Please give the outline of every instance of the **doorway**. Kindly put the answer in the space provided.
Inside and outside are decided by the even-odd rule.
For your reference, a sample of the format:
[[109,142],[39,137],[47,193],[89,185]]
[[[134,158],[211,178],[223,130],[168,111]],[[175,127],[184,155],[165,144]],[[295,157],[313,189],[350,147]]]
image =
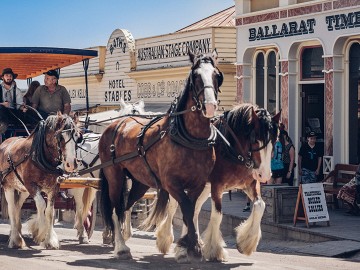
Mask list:
[[302,143],[306,141],[306,134],[311,131],[315,132],[317,136],[317,143],[324,149],[324,113],[324,84],[304,84],[301,89],[302,103],[302,118],[301,122],[302,128],[301,141]]

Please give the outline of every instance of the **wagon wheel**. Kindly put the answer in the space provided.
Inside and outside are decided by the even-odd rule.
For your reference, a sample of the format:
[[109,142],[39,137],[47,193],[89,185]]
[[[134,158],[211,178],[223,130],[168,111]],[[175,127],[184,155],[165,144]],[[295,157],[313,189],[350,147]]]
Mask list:
[[90,239],[93,233],[95,226],[96,222],[97,208],[97,196],[95,196],[95,198],[89,211],[87,218],[84,222],[84,226],[88,236],[88,239]]
[[1,215],[3,219],[7,219],[9,218],[8,211],[8,206],[5,196],[4,190],[1,187]]

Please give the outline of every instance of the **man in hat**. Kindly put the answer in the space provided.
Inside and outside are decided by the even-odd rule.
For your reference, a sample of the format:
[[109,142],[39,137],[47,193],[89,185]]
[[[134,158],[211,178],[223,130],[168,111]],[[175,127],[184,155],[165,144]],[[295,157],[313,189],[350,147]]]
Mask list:
[[2,105],[9,108],[15,109],[15,108],[19,109],[22,104],[23,106],[23,96],[21,90],[16,86],[16,82],[14,81],[16,78],[18,74],[14,73],[11,68],[5,68],[2,72],[1,76],[2,82],[0,85],[0,105]]
[[320,173],[321,165],[322,161],[323,151],[320,146],[316,142],[316,133],[312,131],[307,134],[307,142],[302,145],[298,154],[298,167],[300,179],[300,184],[314,183],[318,181],[318,177]]
[[58,85],[59,73],[55,70],[50,70],[43,74],[45,75],[44,81],[45,85],[42,85],[37,88],[32,98],[32,107],[39,110],[40,113],[46,118],[50,114],[54,114],[59,111],[64,114],[69,114],[71,110],[71,99],[69,94],[67,90],[64,86]]

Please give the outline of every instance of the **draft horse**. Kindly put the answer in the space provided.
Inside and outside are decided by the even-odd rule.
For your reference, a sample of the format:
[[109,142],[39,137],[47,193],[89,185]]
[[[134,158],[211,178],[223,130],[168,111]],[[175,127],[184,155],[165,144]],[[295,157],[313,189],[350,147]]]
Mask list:
[[[265,109],[258,108],[250,104],[241,104],[226,112],[217,119],[214,124],[222,135],[218,137],[215,148],[216,156],[215,166],[208,178],[209,181],[196,203],[194,220],[198,231],[198,215],[203,204],[208,198],[211,187],[212,210],[209,224],[202,236],[203,244],[203,255],[206,260],[213,261],[225,261],[227,255],[224,242],[220,231],[220,226],[222,219],[222,197],[225,190],[237,188],[243,190],[253,202],[252,212],[248,219],[236,229],[237,235],[236,239],[239,252],[249,255],[255,250],[261,237],[260,221],[266,206],[261,197],[260,184],[270,179],[271,173],[270,168],[272,150],[277,134],[280,113],[272,117]],[[177,202],[171,196],[167,209],[167,217],[162,221],[153,212],[145,222],[146,227],[158,225],[156,233],[157,237],[157,246],[162,253],[167,253],[173,240],[172,220],[177,207]],[[166,198],[157,198],[160,202],[167,201],[167,194],[163,192],[159,194]],[[166,207],[157,203],[153,211],[161,211],[160,207]]]
[[[24,248],[26,245],[21,232],[21,208],[25,200],[29,195],[34,199],[37,210],[37,216],[30,219],[28,223],[30,231],[36,243],[40,244],[44,247],[50,249],[59,249],[59,241],[53,228],[54,216],[54,200],[59,188],[57,177],[63,174],[63,170],[58,167],[61,163],[66,173],[74,172],[77,168],[76,149],[76,144],[80,137],[80,132],[71,117],[59,113],[56,115],[50,116],[45,120],[40,121],[30,136],[26,138],[18,137],[13,137],[6,140],[0,145],[0,177],[8,205],[8,209],[11,228],[8,247],[13,248]],[[47,196],[46,202],[40,192],[44,192]]]
[[[217,53],[215,49],[212,54],[195,55],[189,51],[189,57],[192,64],[191,70],[184,89],[177,103],[173,103],[166,116],[154,118],[150,121],[139,117],[124,117],[113,123],[105,130],[100,140],[99,147],[100,158],[102,163],[109,163],[113,162],[113,166],[108,166],[103,169],[103,177],[101,190],[103,215],[106,225],[110,226],[114,236],[115,256],[120,259],[126,259],[131,258],[130,248],[126,245],[121,232],[124,219],[124,212],[130,208],[137,200],[141,198],[150,187],[168,192],[179,202],[183,216],[184,223],[188,229],[187,234],[178,241],[178,251],[175,258],[179,262],[188,262],[191,257],[201,257],[201,250],[198,236],[193,222],[194,208],[197,197],[201,194],[207,179],[215,163],[215,154],[212,144],[214,140],[214,131],[210,125],[210,118],[212,118],[217,107],[217,97],[223,76],[216,66],[217,58]],[[132,186],[127,201],[125,197],[126,189],[126,175],[132,179]]]

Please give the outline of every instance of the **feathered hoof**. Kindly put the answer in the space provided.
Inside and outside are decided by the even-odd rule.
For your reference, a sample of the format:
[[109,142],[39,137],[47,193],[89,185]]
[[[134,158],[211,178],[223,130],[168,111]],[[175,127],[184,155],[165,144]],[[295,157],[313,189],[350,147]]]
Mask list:
[[249,256],[256,250],[251,250],[242,248],[238,243],[237,245],[237,249],[239,252],[239,253]]
[[57,240],[57,243],[56,241],[52,242],[47,242],[43,241],[45,242],[41,242],[40,245],[42,247],[49,250],[57,250],[60,248],[60,244]]
[[79,244],[89,244],[89,242],[88,237],[79,237]]
[[120,251],[115,254],[115,258],[121,260],[127,260],[132,259],[132,255],[131,255],[130,251],[126,250],[122,251]]
[[16,237],[16,239],[11,239],[10,237],[8,247],[14,249],[23,249],[27,247],[25,242],[23,238],[19,236],[20,237]]
[[188,263],[192,262],[191,261],[188,255],[187,250],[185,247],[180,246],[176,246],[175,249],[175,258],[176,262],[183,264]]

